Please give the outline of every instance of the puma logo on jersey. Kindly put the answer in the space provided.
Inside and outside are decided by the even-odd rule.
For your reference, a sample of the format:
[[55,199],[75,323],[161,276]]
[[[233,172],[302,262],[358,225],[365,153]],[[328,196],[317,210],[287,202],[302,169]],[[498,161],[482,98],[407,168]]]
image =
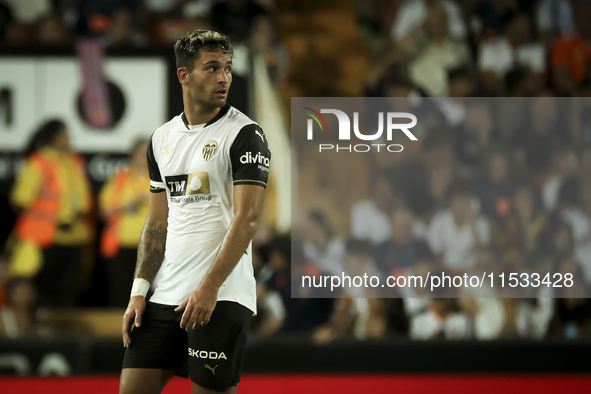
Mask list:
[[257,130],[255,130],[255,132],[258,136],[259,135],[263,142],[264,142],[264,138],[263,134],[262,134]]
[[163,148],[163,153],[167,154],[170,159],[170,155],[171,155],[169,151],[165,148]]
[[213,368],[207,364],[206,364],[203,366],[207,369],[211,370],[214,376],[215,376],[215,369],[219,366],[217,365],[214,367]]

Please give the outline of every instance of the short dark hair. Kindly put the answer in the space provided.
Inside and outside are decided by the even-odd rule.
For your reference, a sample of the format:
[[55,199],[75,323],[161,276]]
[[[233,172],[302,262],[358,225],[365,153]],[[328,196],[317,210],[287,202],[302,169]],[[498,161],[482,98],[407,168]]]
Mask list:
[[185,67],[190,71],[194,68],[194,60],[198,59],[203,52],[220,52],[233,56],[233,49],[228,37],[218,32],[210,30],[198,29],[179,38],[174,46],[177,68]]

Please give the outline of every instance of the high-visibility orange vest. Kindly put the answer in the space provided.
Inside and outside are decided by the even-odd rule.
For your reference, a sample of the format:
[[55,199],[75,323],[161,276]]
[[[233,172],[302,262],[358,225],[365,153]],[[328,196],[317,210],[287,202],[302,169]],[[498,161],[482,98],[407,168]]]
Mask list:
[[58,176],[58,164],[48,158],[41,152],[36,152],[31,155],[29,160],[43,175],[43,183],[39,194],[36,199],[21,215],[18,219],[15,228],[15,235],[20,240],[32,242],[37,245],[44,248],[52,245],[54,240],[57,229],[57,218],[60,207],[60,200],[62,189]]
[[[107,219],[105,228],[102,235],[101,242],[101,247],[100,249],[103,256],[109,258],[116,256],[118,254],[120,247],[120,242],[118,234],[118,226],[124,213],[120,212],[113,215]],[[117,201],[121,199],[123,194],[125,185],[128,183],[130,175],[128,169],[122,169],[115,174],[115,186],[111,197],[111,201]]]

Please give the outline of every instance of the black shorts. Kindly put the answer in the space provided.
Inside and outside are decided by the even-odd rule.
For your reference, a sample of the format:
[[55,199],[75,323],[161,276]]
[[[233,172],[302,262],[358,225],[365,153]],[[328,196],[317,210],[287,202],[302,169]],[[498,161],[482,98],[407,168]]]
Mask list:
[[186,332],[180,328],[180,322],[183,312],[174,312],[176,307],[148,302],[139,328],[134,328],[131,334],[132,344],[126,350],[123,362],[123,368],[149,368],[173,370],[178,375],[185,377],[190,376],[193,382],[208,389],[222,391],[239,383],[246,348],[247,334],[252,316],[252,311],[236,302],[218,301],[207,326],[198,325],[196,329]]

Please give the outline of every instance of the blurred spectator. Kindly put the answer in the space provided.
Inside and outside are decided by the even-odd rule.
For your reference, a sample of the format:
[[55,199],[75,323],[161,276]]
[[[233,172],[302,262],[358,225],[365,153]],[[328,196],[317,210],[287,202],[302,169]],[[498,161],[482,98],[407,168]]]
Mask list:
[[16,243],[12,248],[11,271],[15,275],[35,278],[41,305],[50,307],[72,306],[76,304],[80,268],[81,248],[90,241],[92,231],[88,222],[88,216],[92,207],[92,197],[82,157],[72,152],[67,127],[61,120],[51,120],[42,125],[33,136],[25,153],[26,159],[21,169],[11,192],[11,202],[20,213],[14,232]]
[[[77,6],[78,20],[77,27],[77,31],[79,35],[97,37],[107,33],[113,22],[113,18],[117,12],[123,8],[131,10],[137,9],[137,3],[133,0],[80,0]],[[120,31],[123,28],[119,27]]]
[[258,17],[267,15],[267,11],[253,0],[227,0],[221,1],[214,5],[211,12],[212,23],[215,30],[225,33],[231,38],[233,42],[239,43],[251,36],[255,20]]
[[536,9],[536,23],[541,39],[549,44],[553,43],[554,39],[561,35],[572,33],[575,28],[573,13],[573,8],[570,1],[566,0],[540,0]]
[[564,182],[560,190],[557,209],[558,216],[570,227],[574,249],[574,256],[581,265],[583,271],[584,277],[588,283],[591,283],[591,219],[581,208],[580,199],[579,201],[581,182],[576,178],[572,177]]
[[563,286],[556,295],[555,306],[556,311],[550,323],[549,332],[549,336],[569,339],[586,338],[591,338],[591,299],[589,299],[589,291],[581,279],[583,275],[581,271],[572,260],[562,266],[558,271],[564,279],[566,274],[571,274],[573,279],[572,286]]
[[477,1],[476,12],[472,15],[471,22],[471,27],[475,34],[483,41],[491,40],[501,35],[506,28],[506,26],[511,17],[520,10],[519,2],[515,0],[490,0],[486,1]]
[[303,247],[304,254],[306,259],[316,265],[323,273],[333,275],[341,275],[343,271],[342,261],[345,251],[345,246],[342,240],[334,236],[332,229],[324,215],[319,211],[313,211],[307,217],[302,234],[304,240]]
[[48,14],[39,21],[37,29],[38,31],[37,42],[42,45],[54,46],[61,45],[65,45],[70,43],[70,38],[68,30],[59,16],[55,14]]
[[463,120],[458,127],[454,129],[454,136],[457,161],[460,166],[460,171],[468,177],[473,177],[475,171],[477,171],[483,157],[485,157],[492,139],[493,139],[493,122],[490,108],[488,103],[477,99],[473,99],[465,103]]
[[461,299],[463,309],[469,311],[474,320],[474,338],[481,340],[487,340],[505,338],[525,338],[542,339],[546,334],[553,311],[553,300],[549,298],[540,298],[533,300],[517,298],[474,298],[470,299]]
[[486,174],[477,181],[477,193],[481,208],[481,212],[494,222],[496,222],[506,216],[511,207],[510,199],[512,194],[512,189],[510,185],[509,176],[510,160],[508,154],[501,147],[497,147],[490,150],[486,158]]
[[496,251],[506,257],[516,253],[527,257],[535,252],[539,247],[539,235],[546,225],[548,218],[546,214],[541,210],[540,198],[534,186],[525,182],[521,182],[516,188],[512,199],[509,204],[510,208],[508,215],[493,228],[493,245]]
[[119,7],[113,11],[110,22],[103,40],[105,44],[114,46],[121,45],[133,45],[137,46],[144,45],[146,42],[145,38],[135,29],[132,10],[126,7]]
[[[584,275],[586,283],[591,283],[591,238],[587,237],[581,237],[579,242],[577,243],[576,252],[576,256]],[[580,206],[583,214],[588,220],[591,219],[591,183],[588,179],[581,182],[580,189],[581,197]],[[584,235],[584,232],[580,233]]]
[[450,38],[448,31],[447,14],[441,6],[434,6],[429,9],[428,15],[424,23],[426,44],[420,49],[413,49],[417,54],[409,61],[409,76],[411,81],[426,91],[428,95],[436,97],[445,97],[449,95],[448,77],[447,73],[451,69],[470,64],[470,56],[468,48],[465,42]]
[[[292,283],[295,277],[299,280],[303,274],[317,277],[323,274],[317,266],[311,262],[307,261],[299,239],[295,236],[278,237],[269,243],[268,263],[259,275],[257,293],[260,298],[258,303],[262,308],[260,322],[257,331],[263,335],[269,335],[279,330],[287,332],[308,332],[325,323],[333,311],[333,300],[329,298],[315,298],[317,291],[323,292],[323,289],[313,288],[302,289],[301,283]],[[292,288],[301,291],[296,295],[301,298],[292,297]],[[290,276],[293,270],[294,276]]]
[[355,239],[366,240],[376,245],[386,241],[390,235],[390,212],[392,211],[394,200],[394,194],[392,186],[384,174],[377,174],[370,179],[373,181],[371,190],[372,194],[371,198],[357,203],[353,206],[351,213],[351,234]]
[[13,16],[18,23],[33,24],[36,22],[42,17],[50,12],[52,8],[52,4],[51,0],[2,0],[2,2],[9,6],[13,13]]
[[570,146],[565,145],[558,146],[552,150],[552,164],[550,172],[544,181],[541,192],[544,206],[547,211],[552,211],[558,206],[559,194],[563,183],[569,178],[574,175],[577,167],[577,158],[575,152]]
[[[408,286],[409,287],[400,288],[400,292],[403,297],[403,301],[404,311],[407,317],[410,319],[426,311],[429,304],[429,298],[428,300],[429,291],[428,289],[420,286],[416,287]],[[413,266],[407,270],[407,276],[416,275],[426,277],[428,273],[436,270],[436,260],[435,256],[431,251],[428,245],[424,242],[420,242],[417,246],[417,251],[415,260],[413,262]]]
[[252,33],[250,37],[251,48],[257,53],[263,56],[269,70],[270,77],[277,86],[281,86],[285,84],[288,71],[289,56],[286,49],[277,38],[275,28],[272,19],[266,16],[260,16],[254,19]]
[[568,143],[568,134],[563,131],[564,126],[559,120],[560,113],[557,100],[549,93],[543,93],[528,101],[529,109],[528,119],[529,123],[525,130],[518,130],[511,139],[510,146],[515,149],[517,161],[517,164],[526,164],[530,169],[534,171],[534,175],[544,175],[548,168],[553,149],[555,146]]
[[591,57],[591,26],[588,22],[591,17],[591,4],[586,1],[579,1],[576,7],[575,16],[576,31],[562,33],[555,42],[552,52],[552,57],[551,61],[553,73],[554,88],[559,95],[577,96],[584,86],[589,86],[590,81],[588,68],[589,60]]
[[545,49],[541,43],[531,40],[531,21],[529,16],[525,14],[517,14],[509,21],[504,35],[492,41],[483,43],[478,50],[479,54],[478,64],[481,74],[482,85],[485,90],[493,95],[502,96],[508,91],[504,80],[507,74],[514,69],[521,69],[525,72],[524,76],[526,87],[526,93],[533,94],[543,86],[544,74],[546,70]]
[[[324,325],[315,330],[312,337],[316,343],[325,343],[335,339],[351,335],[358,339],[375,338],[381,338],[385,336],[386,326],[385,300],[377,298],[371,289],[352,287],[343,289],[342,297],[336,301],[335,308],[329,321]],[[354,240],[349,240],[346,245],[346,255],[344,259],[345,274],[353,277],[366,275],[371,276],[378,274],[372,259],[372,246],[368,241]]]
[[[154,13],[160,14],[164,14],[172,12],[176,8],[180,6],[180,4],[186,2],[185,0],[142,0],[148,10]],[[209,3],[209,0],[202,0],[201,3]]]
[[[211,6],[210,2],[206,0],[186,1],[178,1],[174,0],[161,2],[158,0],[153,1],[147,1],[148,9],[154,12],[150,17],[150,37],[153,43],[172,45],[179,38],[187,32],[199,29],[211,29],[211,24],[209,19]],[[169,7],[164,11],[158,11],[160,6]],[[144,40],[142,34],[136,34],[137,38]]]
[[147,146],[147,141],[142,139],[136,142],[130,153],[131,161],[129,167],[118,170],[104,185],[100,192],[99,201],[101,213],[106,222],[106,226],[102,235],[101,248],[101,253],[106,259],[106,263],[108,279],[108,305],[114,307],[123,307],[127,306],[132,285],[137,257],[137,248],[148,211],[149,189],[149,181],[146,156]]
[[475,96],[478,90],[478,86],[473,74],[473,72],[466,67],[460,67],[449,70],[447,75],[449,90],[448,88],[449,96],[457,98],[462,97],[470,97]]
[[550,324],[549,335],[553,337],[559,337],[568,339],[587,338],[591,338],[591,299],[587,298],[558,298],[556,301],[556,312]]
[[[555,263],[561,261],[567,257],[572,257],[574,252],[574,242],[572,230],[569,224],[564,221],[557,212],[555,212],[549,216],[547,224],[540,234],[540,239],[541,251],[553,257]],[[557,267],[551,267],[551,269],[555,269]]]
[[423,143],[424,149],[423,161],[429,174],[429,194],[434,199],[436,208],[440,209],[446,205],[445,199],[450,187],[454,180],[456,163],[452,145],[452,136],[442,131],[440,132],[427,135]]
[[581,181],[580,194],[581,192],[580,198],[581,208],[584,214],[589,218],[591,218],[591,179],[582,179]]
[[374,256],[378,269],[386,275],[392,275],[396,276],[400,274],[406,273],[407,269],[411,267],[416,258],[418,244],[413,233],[413,223],[414,219],[412,213],[407,209],[400,209],[394,211],[392,215],[392,225],[391,238],[382,244],[375,247]]
[[432,251],[437,255],[442,255],[445,268],[450,269],[464,270],[473,267],[476,262],[477,253],[480,247],[489,245],[490,239],[490,233],[489,224],[483,216],[479,214],[476,200],[470,186],[465,182],[457,184],[451,192],[449,208],[438,212],[432,220],[428,230],[427,240]]
[[434,298],[429,301],[429,305],[426,311],[411,318],[409,335],[411,339],[421,340],[444,339],[455,340],[468,339],[471,337],[472,325],[469,316],[461,311],[456,299],[452,298]]
[[293,311],[286,309],[286,306],[290,306],[291,290],[291,241],[290,237],[280,237],[271,241],[268,247],[267,262],[257,277],[257,302],[260,312],[258,327],[256,329],[257,333],[265,336],[273,334],[282,328],[289,317],[287,314]]
[[391,29],[391,36],[396,41],[401,42],[413,40],[416,36],[421,34],[424,27],[424,23],[428,18],[429,12],[436,7],[440,7],[445,11],[447,18],[447,22],[446,26],[450,37],[454,39],[464,39],[466,35],[466,29],[461,15],[461,11],[456,2],[448,0],[406,0],[397,11],[396,18]]
[[30,280],[23,278],[15,278],[8,282],[6,289],[7,293],[7,304],[0,308],[0,337],[16,338],[29,336],[37,334],[39,328],[35,318],[37,307],[36,292],[33,284]]

